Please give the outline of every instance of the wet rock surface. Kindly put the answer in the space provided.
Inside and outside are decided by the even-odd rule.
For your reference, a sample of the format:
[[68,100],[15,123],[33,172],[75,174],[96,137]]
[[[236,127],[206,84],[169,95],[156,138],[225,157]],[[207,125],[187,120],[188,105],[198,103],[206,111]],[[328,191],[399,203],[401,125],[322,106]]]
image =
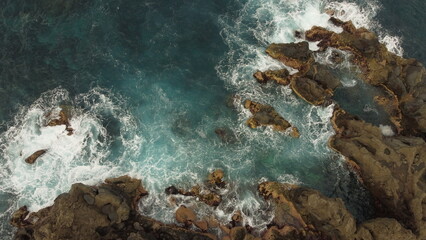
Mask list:
[[244,103],[244,107],[249,110],[254,115],[247,120],[247,125],[251,128],[256,128],[260,126],[271,126],[273,130],[283,132],[290,128],[292,128],[292,136],[298,137],[299,135],[297,128],[293,128],[291,124],[285,119],[277,113],[273,107],[268,105],[264,105],[247,99]]
[[343,155],[359,169],[360,177],[367,188],[377,200],[379,204],[378,208],[387,216],[394,217],[399,220],[421,237],[426,237],[426,177],[426,143],[422,138],[401,136],[385,137],[379,128],[363,121],[341,109],[336,109],[333,114],[332,123],[336,133],[329,141],[329,146]]
[[202,186],[198,185],[193,186],[189,191],[175,187],[176,186],[171,186],[165,189],[165,193],[169,195],[181,195],[195,197],[200,201],[201,201],[208,205],[213,206],[218,206],[222,201],[222,197],[220,194],[220,189],[225,187],[226,183],[223,181],[224,173],[222,169],[217,169],[210,173],[206,182]]
[[274,225],[269,228],[264,235],[264,239],[343,239],[347,240],[352,239],[366,239],[370,240],[389,239],[418,239],[415,235],[394,219],[386,218],[376,218],[357,225],[355,219],[349,212],[344,205],[342,199],[330,198],[324,196],[316,190],[288,184],[284,184],[273,182],[264,182],[259,185],[259,191],[265,198],[270,199],[275,203],[275,209],[283,209],[281,214],[275,214]]
[[36,160],[47,152],[47,150],[45,149],[41,150],[39,150],[35,152],[31,155],[25,159],[25,162],[29,164],[34,164]]
[[425,136],[426,130],[426,71],[423,65],[415,59],[406,59],[388,51],[384,44],[380,43],[377,36],[373,33],[364,28],[355,28],[351,21],[345,22],[332,17],[330,21],[337,26],[342,27],[343,31],[339,34],[320,27],[314,27],[310,30],[306,32],[306,39],[310,41],[321,41],[318,45],[322,50],[331,47],[351,52],[354,56],[352,61],[359,66],[363,74],[363,78],[366,82],[375,86],[381,87],[384,91],[389,93],[388,101],[393,102],[392,108],[388,108],[388,112],[399,132],[405,135],[412,135]]
[[127,176],[118,178],[108,179],[105,184],[98,186],[88,186],[80,183],[74,184],[69,192],[59,195],[52,206],[30,214],[27,218],[28,212],[24,207],[17,211],[13,219],[13,225],[19,228],[14,238],[20,240],[36,239],[34,240],[89,239],[93,240],[100,239],[177,239],[181,240],[194,239],[214,239],[214,238],[202,233],[187,230],[176,226],[166,225],[152,219],[140,215],[132,204],[134,199],[138,199],[143,196],[146,192],[142,191],[142,186],[140,180],[134,179]]

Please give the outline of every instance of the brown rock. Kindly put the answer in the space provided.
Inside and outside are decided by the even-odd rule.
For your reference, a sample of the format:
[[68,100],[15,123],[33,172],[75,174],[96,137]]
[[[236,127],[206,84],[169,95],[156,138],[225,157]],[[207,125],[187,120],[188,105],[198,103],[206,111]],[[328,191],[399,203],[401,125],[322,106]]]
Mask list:
[[384,93],[387,93],[394,97],[389,98],[392,102],[386,108],[399,133],[406,135],[416,135],[421,136],[426,133],[426,94],[426,71],[423,65],[414,59],[405,59],[394,54],[388,51],[384,44],[380,43],[376,35],[364,28],[356,29],[351,21],[345,22],[335,18],[329,20],[334,24],[342,27],[344,31],[340,33],[335,33],[320,27],[314,27],[306,33],[306,38],[311,41],[320,41],[319,46],[323,49],[328,47],[332,47],[350,52],[354,55],[353,62],[359,66],[363,74],[363,79],[368,83],[382,88]]
[[26,206],[23,206],[13,213],[13,214],[10,221],[11,225],[18,228],[23,227],[29,224],[29,222],[25,220],[29,213],[29,212]]
[[230,229],[230,234],[229,232],[230,238],[232,240],[244,240],[245,237],[247,233],[245,228],[241,226],[237,227],[234,227]]
[[414,137],[404,137],[400,136],[390,137],[384,137],[379,128],[363,121],[355,117],[340,109],[336,109],[333,115],[332,124],[337,134],[331,138],[329,142],[330,147],[339,152],[357,164],[360,170],[361,177],[365,185],[376,199],[382,205],[381,210],[388,216],[392,216],[404,223],[408,227],[414,231],[420,238],[426,238],[426,206],[426,180],[424,177],[426,173],[426,144],[423,139]]
[[205,221],[196,221],[194,224],[196,227],[203,231],[207,231],[208,229],[208,223]]
[[224,174],[223,170],[219,169],[215,170],[211,173],[208,176],[208,182],[211,186],[212,185],[222,188],[225,187],[225,182],[223,180]]
[[286,65],[299,70],[303,70],[305,66],[314,61],[312,51],[309,50],[309,46],[307,42],[302,42],[298,43],[276,44],[269,45],[266,51],[271,57],[276,59],[282,62]]
[[29,164],[33,164],[37,159],[47,152],[47,150],[45,149],[43,150],[39,150],[34,153],[30,156],[25,159],[25,162]]
[[258,71],[253,75],[259,83],[264,84],[268,82],[269,81],[273,81],[281,85],[288,85],[290,82],[290,75],[287,69],[281,69],[279,70],[270,70],[263,72]]
[[186,224],[185,225],[185,226],[189,226],[196,221],[197,218],[195,213],[192,209],[188,208],[183,205],[181,205],[177,210],[175,216],[176,214],[176,218],[177,222]]
[[291,127],[290,123],[282,117],[276,112],[274,108],[268,105],[265,105],[248,100],[244,101],[244,107],[250,110],[253,116],[247,120],[247,125],[252,128],[256,128],[260,126],[271,126],[274,130],[279,131],[284,131]]

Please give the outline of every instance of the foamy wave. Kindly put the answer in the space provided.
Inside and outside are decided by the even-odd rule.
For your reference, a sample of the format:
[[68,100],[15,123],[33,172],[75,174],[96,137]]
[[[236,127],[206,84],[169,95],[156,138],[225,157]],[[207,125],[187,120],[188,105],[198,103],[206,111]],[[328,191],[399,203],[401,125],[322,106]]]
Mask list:
[[[68,191],[71,185],[76,182],[82,182],[88,184],[95,184],[108,177],[114,176],[126,172],[120,165],[126,166],[125,161],[133,158],[138,155],[143,141],[137,134],[137,126],[133,117],[125,110],[124,101],[107,90],[96,88],[72,98],[66,90],[61,88],[57,88],[45,93],[29,107],[22,107],[11,126],[1,136],[0,158],[3,168],[1,172],[0,189],[1,193],[9,193],[16,196],[16,202],[11,203],[8,213],[20,206],[27,205],[31,211],[35,211],[52,203],[58,194]],[[59,107],[64,105],[71,110],[70,126],[74,129],[73,135],[68,135],[64,125],[58,126],[46,126],[46,114],[59,112]],[[32,165],[26,164],[24,159],[40,149],[47,149],[47,152],[43,155]]]

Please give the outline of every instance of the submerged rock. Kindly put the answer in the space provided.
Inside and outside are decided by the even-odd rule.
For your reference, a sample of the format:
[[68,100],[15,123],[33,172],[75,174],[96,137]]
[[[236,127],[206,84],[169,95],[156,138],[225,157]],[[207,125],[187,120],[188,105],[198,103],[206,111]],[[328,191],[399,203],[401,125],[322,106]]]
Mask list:
[[35,152],[31,155],[25,159],[25,162],[29,164],[33,164],[36,160],[47,152],[47,150],[45,149],[43,150],[39,150]]
[[359,170],[360,176],[367,189],[369,190],[380,205],[379,208],[387,216],[395,217],[422,238],[426,238],[426,144],[423,138],[398,136],[390,137],[385,137],[381,132],[380,128],[365,122],[341,109],[336,109],[333,114],[332,121],[332,125],[336,132],[329,142],[330,147],[347,157]]
[[[256,128],[260,126],[270,126],[276,131],[285,131],[292,126],[290,123],[277,113],[273,107],[268,105],[264,105],[247,99],[244,103],[244,107],[249,110],[254,115],[247,120],[247,125],[252,128]],[[297,133],[291,135],[295,137],[299,136],[297,128],[292,128],[292,132],[297,131]]]

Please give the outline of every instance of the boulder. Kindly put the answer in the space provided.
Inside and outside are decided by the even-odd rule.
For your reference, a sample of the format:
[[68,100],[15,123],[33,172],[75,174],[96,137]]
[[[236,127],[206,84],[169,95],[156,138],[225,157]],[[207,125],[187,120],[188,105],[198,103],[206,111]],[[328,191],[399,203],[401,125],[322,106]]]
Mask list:
[[219,169],[216,169],[208,175],[208,184],[222,188],[225,187],[226,184],[225,183],[223,180],[224,174],[223,170]]
[[35,152],[31,155],[25,159],[25,162],[29,164],[33,164],[36,160],[47,152],[47,150],[45,149],[41,150],[39,150]]
[[186,226],[189,226],[193,224],[197,219],[195,212],[190,208],[185,207],[187,206],[181,205],[176,211],[175,215],[176,217],[177,222],[182,223]]

